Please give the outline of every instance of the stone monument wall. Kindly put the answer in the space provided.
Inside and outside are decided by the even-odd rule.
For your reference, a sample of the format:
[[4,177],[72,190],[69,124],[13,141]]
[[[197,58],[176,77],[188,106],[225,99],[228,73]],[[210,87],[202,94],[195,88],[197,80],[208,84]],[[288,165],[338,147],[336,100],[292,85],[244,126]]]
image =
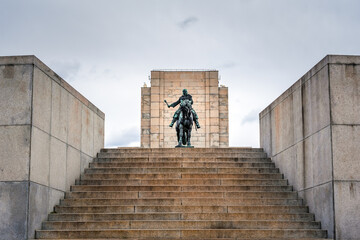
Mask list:
[[261,145],[285,175],[289,182],[306,202],[310,209],[321,222],[324,229],[328,230],[329,237],[339,239],[359,239],[360,233],[359,227],[360,223],[360,110],[360,56],[336,56],[328,55],[264,110],[260,114],[260,137]]
[[186,88],[192,97],[194,102],[193,106],[199,117],[201,128],[196,131],[193,128],[192,135],[192,144],[196,147],[228,147],[228,87],[218,87],[218,71],[151,71],[151,87],[142,87],[141,92],[142,97],[141,104],[141,147],[162,148],[173,148],[177,143],[175,127],[170,128],[169,125],[175,112],[179,106],[172,108],[168,108],[164,102],[165,98],[170,104],[178,100],[182,93],[182,89]]
[[34,56],[19,56],[17,57],[0,57],[0,214],[0,225],[1,239],[18,240],[34,238],[35,230],[40,228],[41,224],[53,210],[53,206],[58,203],[83,170],[104,145],[104,114],[79,93],[44,64]]

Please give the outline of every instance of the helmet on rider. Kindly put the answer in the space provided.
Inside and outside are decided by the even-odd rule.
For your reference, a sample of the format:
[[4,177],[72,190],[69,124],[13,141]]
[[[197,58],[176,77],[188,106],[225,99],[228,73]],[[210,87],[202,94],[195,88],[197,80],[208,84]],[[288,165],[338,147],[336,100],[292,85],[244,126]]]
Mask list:
[[185,97],[188,93],[187,89],[183,89],[183,95],[185,95]]

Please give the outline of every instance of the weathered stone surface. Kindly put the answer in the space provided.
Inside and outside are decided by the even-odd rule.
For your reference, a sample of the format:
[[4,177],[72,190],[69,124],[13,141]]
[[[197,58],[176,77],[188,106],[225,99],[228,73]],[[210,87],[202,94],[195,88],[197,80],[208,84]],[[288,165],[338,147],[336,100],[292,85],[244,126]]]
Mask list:
[[33,84],[33,115],[32,117],[33,125],[46,132],[49,133],[51,132],[50,125],[51,127],[51,122],[52,88],[52,80],[46,74],[42,72],[39,68],[35,67],[34,69]]
[[0,177],[0,181],[17,181],[28,180],[29,171],[30,135],[30,126],[0,126]]
[[80,168],[81,172],[84,172],[85,169],[89,167],[89,163],[93,160],[93,158],[83,153],[81,153],[80,160]]
[[105,132],[104,125],[104,119],[103,119],[96,115],[94,115],[94,145],[93,154],[90,156],[96,156],[96,155],[100,150],[100,149],[104,147],[104,130]]
[[51,135],[56,137],[61,140],[65,142],[67,142],[68,125],[67,117],[68,111],[68,97],[69,93],[63,88],[60,85],[53,82],[52,87],[52,103],[51,110],[52,108],[51,121]]
[[[19,56],[15,57],[0,57],[0,160],[0,181],[6,181],[0,183],[0,239],[25,239],[34,237],[34,229],[39,227],[44,218],[63,195],[66,186],[70,187],[80,175],[80,151],[82,146],[88,152],[89,156],[95,156],[96,152],[103,146],[104,114],[85,98],[34,56]],[[86,119],[82,122],[82,108],[89,109],[92,122],[88,125]],[[84,132],[89,132],[84,139],[80,139]],[[29,190],[26,186],[31,186]],[[25,188],[21,190],[21,186]]]
[[66,169],[66,190],[69,190],[71,185],[72,185],[76,182],[74,181],[79,178],[80,174],[80,151],[70,146],[67,146],[67,150]]
[[338,124],[360,124],[360,69],[360,65],[337,65],[335,64],[330,66],[331,103],[332,111],[331,111],[333,123]]
[[26,233],[27,227],[28,201],[28,182],[0,182],[0,230],[1,234],[0,239],[13,240],[26,240],[27,238]]
[[30,176],[30,180],[44,185],[49,187],[49,175],[50,153],[50,135],[35,127],[32,128],[31,145],[31,157]]
[[[344,186],[350,182],[359,180],[360,165],[356,158],[360,153],[359,149],[360,139],[359,115],[360,111],[360,71],[360,56],[327,56],[264,110],[260,113],[261,145],[274,160],[282,171],[289,177],[289,181],[310,206],[310,210],[314,212],[319,218],[331,237],[336,236],[336,239],[353,239],[351,235],[342,234],[351,232],[353,226],[344,219],[348,213],[353,222],[360,223],[359,219],[353,218],[350,213],[357,211],[357,204],[351,206],[351,198],[348,192],[343,192],[341,197],[336,198],[336,187],[337,181],[345,181]],[[294,139],[288,150],[282,151],[278,140],[287,138],[294,133]],[[286,132],[284,127],[275,128],[276,118],[287,123],[294,121],[290,125],[290,131]],[[291,108],[284,112],[276,112],[278,107],[287,102],[292,102]],[[337,210],[347,209],[347,213],[338,219]],[[335,188],[335,200],[333,193]],[[285,160],[290,158],[290,162]]]
[[330,127],[326,127],[320,131],[305,140],[306,144],[305,148],[307,153],[305,161],[306,162],[304,170],[309,181],[305,180],[306,184],[305,188],[319,185],[331,181],[332,177],[332,172],[331,149],[331,138]]
[[0,124],[3,125],[26,124],[31,124],[31,105],[32,87],[32,83],[33,65],[2,65],[0,68]]
[[360,126],[354,126],[336,125],[332,127],[333,158],[334,172],[334,179],[339,180],[360,180],[360,162],[358,156],[360,156]]
[[69,93],[68,102],[68,114],[67,112],[68,120],[67,119],[68,123],[67,122],[68,128],[68,139],[67,143],[77,149],[81,148],[82,120],[82,107],[81,102],[70,94]]
[[36,183],[30,182],[29,197],[29,201],[28,234],[28,238],[34,238],[35,236],[35,230],[40,228],[41,226],[41,222],[47,219],[49,200],[49,187],[41,185]]
[[335,208],[335,212],[336,230],[337,239],[349,239],[354,240],[359,238],[360,232],[359,226],[360,218],[359,211],[360,213],[360,183],[355,181],[335,181],[334,188],[335,194],[335,198],[334,200],[336,204]]
[[67,162],[66,157],[67,159],[66,148],[66,144],[59,140],[53,137],[50,140],[50,172],[49,176],[50,182],[49,186],[56,189],[64,191],[66,190],[66,180]]
[[60,203],[60,200],[64,198],[64,192],[62,191],[56,190],[58,189],[49,188],[49,201],[48,208],[47,212],[49,213],[54,212],[54,207]]
[[304,137],[311,135],[330,124],[330,117],[329,84],[328,67],[326,66],[318,72],[302,85],[303,97],[303,102],[304,114],[303,122],[304,132]]
[[81,151],[89,155],[90,157],[93,153],[94,145],[94,123],[93,112],[88,108],[83,106],[82,109],[82,124],[81,143]]

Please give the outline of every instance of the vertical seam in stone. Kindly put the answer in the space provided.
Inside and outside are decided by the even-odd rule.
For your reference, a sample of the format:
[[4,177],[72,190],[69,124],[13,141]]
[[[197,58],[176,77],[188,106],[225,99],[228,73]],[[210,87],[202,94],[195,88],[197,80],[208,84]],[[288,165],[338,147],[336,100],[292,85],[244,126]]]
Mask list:
[[331,144],[330,148],[331,154],[331,158],[332,176],[332,191],[333,209],[333,234],[334,234],[333,238],[336,239],[336,225],[335,206],[335,198],[334,175],[334,171],[333,152],[333,144],[332,127],[333,123],[332,118],[332,113],[331,98],[331,94],[330,69],[330,63],[328,63],[328,87],[329,101],[329,105],[330,123],[330,140]]
[[30,118],[30,130],[29,149],[29,164],[28,168],[29,172],[28,172],[27,191],[27,203],[26,218],[25,237],[28,238],[29,232],[29,221],[30,201],[30,190],[31,162],[31,153],[32,133],[33,125],[32,127],[33,121],[33,103],[34,83],[34,72],[35,66],[33,62],[32,66],[31,85],[31,97],[30,104],[31,108],[30,113],[31,111]]
[[[80,155],[80,159],[79,163],[80,167],[80,178],[81,180],[82,169],[81,171],[82,155],[82,148],[83,150],[82,141],[83,126],[82,122],[83,124],[83,109],[84,105],[82,103],[81,106],[81,112],[80,127],[81,131],[80,132],[80,150],[79,148]],[[67,165],[67,160],[66,163]]]

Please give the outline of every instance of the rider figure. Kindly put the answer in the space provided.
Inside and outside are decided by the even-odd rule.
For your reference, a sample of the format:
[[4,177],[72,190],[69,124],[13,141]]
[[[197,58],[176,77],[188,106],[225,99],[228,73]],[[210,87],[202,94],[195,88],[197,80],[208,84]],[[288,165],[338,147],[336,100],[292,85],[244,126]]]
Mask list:
[[[188,99],[190,102],[192,106],[193,102],[192,97],[189,93],[188,95],[187,89],[183,89],[183,94],[179,99],[179,100],[175,102],[168,106],[169,108],[171,107],[175,107],[183,100]],[[174,113],[173,119],[170,125],[169,125],[171,128],[179,117],[180,113],[180,108]],[[200,125],[198,121],[198,116],[194,109],[191,108],[191,110],[194,116],[194,120],[197,127],[198,128],[200,128]]]

